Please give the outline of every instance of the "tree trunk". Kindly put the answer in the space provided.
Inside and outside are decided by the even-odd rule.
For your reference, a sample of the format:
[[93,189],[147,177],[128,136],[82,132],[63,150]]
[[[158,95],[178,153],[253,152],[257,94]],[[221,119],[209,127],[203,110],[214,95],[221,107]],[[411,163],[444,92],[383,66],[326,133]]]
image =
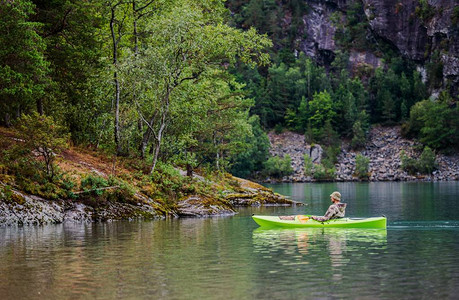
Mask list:
[[138,51],[138,42],[137,23],[137,18],[138,20],[136,6],[136,1],[134,0],[132,4],[133,4],[133,27],[134,45],[134,51],[135,57],[137,57]]
[[7,127],[11,127],[12,123],[11,125],[11,117],[9,113],[5,113],[4,120],[6,128]]
[[[141,154],[141,158],[145,158],[145,152],[149,141],[151,136],[152,131],[151,131],[150,127],[147,127],[147,129],[143,136],[140,147],[139,149]],[[151,123],[150,123],[151,125],[153,124]]]
[[191,165],[192,164],[187,163],[186,166],[187,175],[188,177],[192,177],[193,175],[193,169]]
[[163,132],[166,126],[166,114],[168,113],[163,113],[163,117],[161,123],[160,128],[156,137],[156,143],[154,151],[153,163],[152,166],[150,174],[151,173],[155,172],[154,171],[158,160],[160,149],[162,138]]
[[38,98],[36,102],[37,106],[37,112],[40,113],[38,114],[42,116],[44,114],[43,101],[41,98],[39,100]]
[[115,94],[115,109],[114,130],[114,134],[116,149],[116,154],[119,155],[121,154],[120,132],[119,117],[120,92],[119,82],[118,80],[117,73],[115,70],[114,75],[114,80],[116,89]]
[[[169,97],[170,97],[171,90],[168,86],[167,90],[163,103],[165,103],[164,109],[163,109],[160,122],[160,126],[157,134],[156,135],[156,142],[154,155],[153,162],[151,170],[151,173],[153,173],[156,166],[160,150],[161,143],[163,134],[166,127],[166,124],[167,120],[170,101]],[[151,123],[152,124],[154,120],[154,118],[153,117]]]
[[[115,69],[113,78],[115,85],[115,97],[114,104],[115,108],[114,131],[114,136],[116,149],[116,153],[118,156],[121,152],[120,133],[119,116],[120,94],[120,88],[119,84],[117,71]],[[117,58],[118,43],[114,27],[115,19],[115,12],[116,6],[111,7],[111,13],[110,26],[111,34],[113,45],[113,64],[116,68],[118,63]]]

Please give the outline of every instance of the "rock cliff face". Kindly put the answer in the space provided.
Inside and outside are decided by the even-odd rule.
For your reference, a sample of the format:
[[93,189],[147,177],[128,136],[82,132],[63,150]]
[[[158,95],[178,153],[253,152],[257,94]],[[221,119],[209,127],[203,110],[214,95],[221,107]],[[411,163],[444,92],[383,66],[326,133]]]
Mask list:
[[455,9],[458,5],[457,0],[431,0],[422,5],[417,1],[401,0],[363,0],[366,15],[373,32],[394,44],[403,55],[411,59],[422,63],[429,59],[435,51],[441,52],[441,61],[444,67],[443,72],[444,77],[451,78],[457,85],[459,72],[459,32],[458,24],[453,24]]
[[329,1],[313,1],[309,4],[310,8],[309,13],[303,17],[304,28],[302,29],[303,37],[300,41],[300,49],[308,56],[313,57],[318,61],[322,63],[327,63],[332,59],[333,53],[336,49],[335,40],[334,38],[336,30],[331,21],[331,15],[336,11],[336,7],[330,5]]
[[[384,127],[376,126],[371,129],[365,148],[361,151],[353,151],[349,149],[349,145],[343,143],[338,157],[338,162],[335,166],[336,172],[335,181],[355,181],[360,180],[354,175],[355,167],[355,159],[358,154],[362,154],[370,159],[369,165],[370,181],[440,181],[459,180],[459,155],[454,156],[436,155],[436,159],[438,166],[438,170],[434,171],[432,175],[423,175],[413,176],[409,174],[401,169],[401,152],[405,151],[406,155],[415,159],[419,157],[421,153],[417,151],[416,142],[402,138],[400,132],[400,127]],[[304,142],[304,136],[302,135],[290,132],[285,132],[281,134],[275,134],[272,132],[268,134],[271,144],[271,155],[283,157],[288,154],[292,159],[292,166],[295,172],[290,176],[283,177],[281,181],[290,182],[305,182],[314,181],[311,177],[304,174],[304,155],[309,155],[315,164],[321,163],[320,162],[323,151],[320,145],[309,145]]]
[[[446,86],[448,79],[451,83],[453,93],[459,89],[459,23],[459,16],[455,16],[459,13],[457,0],[429,0],[423,5],[419,1],[401,0],[361,0],[371,30],[368,34],[382,39],[395,47],[403,56],[416,62],[419,66],[420,71],[424,71],[426,62],[432,62],[435,54],[440,57],[435,62],[443,65],[443,85]],[[333,13],[341,12],[344,16],[351,1],[335,0],[308,1],[309,10],[303,17],[304,27],[300,29],[298,40],[301,50],[321,63],[326,63],[332,60],[337,49],[335,41],[336,28],[331,20]],[[378,68],[381,64],[380,59],[371,52],[355,52],[351,50],[351,60],[354,64],[364,62]]]

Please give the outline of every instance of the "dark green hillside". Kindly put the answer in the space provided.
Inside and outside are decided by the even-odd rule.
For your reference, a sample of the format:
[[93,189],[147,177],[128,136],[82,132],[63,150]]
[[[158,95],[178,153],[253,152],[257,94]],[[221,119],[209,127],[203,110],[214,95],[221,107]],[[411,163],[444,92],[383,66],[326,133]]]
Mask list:
[[[137,159],[149,167],[142,172],[153,177],[159,164],[184,168],[190,177],[196,170],[229,171],[241,176],[289,174],[288,158],[268,160],[267,131],[274,129],[278,132],[286,129],[305,134],[309,142],[325,145],[327,159],[332,166],[341,140],[348,139],[356,150],[364,144],[369,128],[374,124],[403,124],[403,132],[435,150],[454,149],[458,144],[457,74],[458,48],[457,8],[446,0],[441,8],[424,1],[371,1],[277,1],[273,0],[221,1],[170,0],[166,1],[133,0],[91,1],[64,0],[42,1],[20,0],[0,2],[0,126],[22,128],[24,120],[37,121],[38,116],[52,117],[56,126],[62,129],[62,137],[75,146],[94,148],[115,156]],[[402,34],[394,35],[393,29],[383,26],[388,22]],[[432,120],[433,111],[440,121]]]

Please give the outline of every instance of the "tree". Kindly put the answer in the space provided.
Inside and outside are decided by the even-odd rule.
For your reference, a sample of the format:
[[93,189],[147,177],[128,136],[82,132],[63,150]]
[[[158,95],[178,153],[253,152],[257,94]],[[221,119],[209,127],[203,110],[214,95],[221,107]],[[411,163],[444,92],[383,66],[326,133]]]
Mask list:
[[369,178],[369,170],[368,172],[369,167],[369,163],[370,159],[369,158],[364,156],[364,155],[359,154],[356,156],[355,163],[356,164],[354,173],[357,177],[361,179],[365,179],[365,180]]
[[267,159],[269,155],[269,149],[270,145],[268,137],[259,124],[259,120],[258,116],[252,116],[249,121],[252,127],[252,131],[253,135],[246,138],[247,150],[241,152],[233,157],[232,163],[230,171],[233,175],[246,178],[263,169],[263,164]]
[[333,105],[330,94],[326,90],[319,93],[315,93],[312,100],[309,103],[308,110],[309,120],[315,137],[319,139],[322,133],[322,129],[327,123],[332,121],[336,114],[333,109]]
[[38,113],[43,114],[43,98],[45,94],[45,89],[50,83],[48,76],[49,70],[49,65],[44,56],[46,46],[38,32],[42,24],[36,22],[32,22],[28,19],[33,13],[35,7],[30,0],[19,0],[17,1],[0,1],[0,32],[3,32],[0,36],[0,109],[2,112],[3,123],[9,126],[13,115],[19,117],[22,112],[30,112],[35,102]]
[[268,176],[272,176],[276,178],[279,178],[292,174],[294,171],[291,165],[291,159],[289,155],[286,155],[286,156],[282,158],[277,156],[271,157],[265,162],[265,166],[264,173]]
[[122,0],[116,0],[107,2],[110,12],[110,22],[109,24],[112,42],[112,53],[113,75],[113,80],[115,88],[114,95],[114,138],[116,149],[116,153],[117,155],[121,154],[122,149],[121,145],[120,126],[120,99],[121,89],[118,74],[119,55],[120,45],[124,36],[125,36],[126,32],[124,28],[126,25],[126,19],[129,12],[126,6]]
[[405,133],[410,136],[418,137],[422,143],[433,149],[442,149],[454,146],[457,142],[457,133],[459,129],[457,119],[459,114],[457,109],[451,108],[444,102],[436,102],[429,100],[425,100],[415,104],[411,109],[410,116]]
[[67,147],[67,140],[68,136],[64,133],[64,128],[54,123],[53,117],[49,117],[44,115],[39,115],[36,111],[30,115],[22,115],[18,122],[18,130],[22,138],[25,142],[25,147],[31,150],[38,152],[42,157],[45,164],[45,170],[48,178],[52,180],[55,174],[54,160],[56,155],[65,148]]
[[[181,94],[174,102],[170,112],[171,122],[168,128],[168,135],[187,136],[181,150],[188,154],[194,154],[197,161],[195,168],[205,162],[220,170],[227,166],[233,156],[249,151],[250,145],[245,141],[253,137],[248,112],[254,101],[244,97],[242,91],[243,85],[235,81],[231,75],[215,69],[215,74],[203,74],[197,83],[187,82],[178,90]],[[188,170],[192,167],[187,165]]]
[[[254,29],[243,32],[223,24],[220,14],[221,2],[206,2],[180,1],[158,14],[151,17],[151,21],[146,29],[149,33],[149,37],[133,63],[134,57],[132,53],[123,66],[123,75],[130,74],[130,80],[137,80],[136,93],[139,97],[137,104],[140,115],[147,128],[144,132],[142,143],[146,144],[153,135],[153,161],[151,171],[154,171],[159,155],[163,138],[170,123],[170,116],[176,102],[180,102],[181,89],[188,83],[198,82],[205,75],[209,75],[216,69],[223,69],[226,65],[235,63],[237,59],[249,64],[254,65],[257,61],[262,64],[267,63],[268,57],[261,51],[271,44],[267,39],[257,34]],[[201,5],[210,5],[204,11]]]
[[314,171],[314,163],[313,163],[311,158],[308,154],[304,154],[303,159],[304,157],[304,174],[308,176],[312,176]]
[[[41,1],[35,0],[36,8],[36,14],[30,17],[37,22],[43,24],[40,34],[46,46],[45,56],[50,65],[50,76],[54,84],[47,88],[43,103],[43,108],[46,113],[67,126],[72,136],[72,140],[77,143],[88,142],[97,144],[100,134],[97,130],[101,128],[98,123],[103,123],[106,119],[107,112],[110,108],[110,101],[106,101],[107,86],[101,76],[101,71],[103,67],[102,59],[104,46],[101,32],[105,21],[101,13],[102,1],[57,0],[49,1]],[[94,80],[97,76],[98,85],[94,84]]]
[[365,135],[365,133],[362,127],[362,125],[360,121],[356,121],[353,126],[353,130],[352,128],[353,133],[353,137],[351,142],[351,146],[353,149],[357,149],[362,148],[365,144],[366,140]]

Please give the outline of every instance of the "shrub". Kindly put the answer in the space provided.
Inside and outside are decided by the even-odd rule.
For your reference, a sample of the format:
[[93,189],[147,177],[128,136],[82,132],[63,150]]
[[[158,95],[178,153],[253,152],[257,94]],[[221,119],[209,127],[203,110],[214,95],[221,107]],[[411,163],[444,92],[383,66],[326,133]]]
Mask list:
[[54,161],[56,153],[57,153],[66,148],[68,136],[63,132],[63,127],[57,125],[52,118],[44,115],[40,115],[35,111],[32,115],[23,115],[18,120],[17,127],[21,137],[25,142],[25,147],[40,154],[42,157],[45,164],[45,172],[50,179],[53,179],[55,172]]
[[417,160],[406,155],[404,151],[402,151],[401,156],[402,166],[401,164],[402,169],[409,173],[409,174],[414,175],[417,173],[426,174],[431,174],[437,167],[435,156],[434,152],[427,146],[426,146],[423,151],[419,159]]
[[402,151],[400,156],[401,158],[401,168],[405,171],[412,175],[416,174],[417,171],[416,160],[406,155],[405,151]]
[[2,200],[6,202],[11,202],[12,196],[13,196],[13,192],[10,186],[8,185],[2,186],[4,185],[0,185],[0,200]]
[[289,175],[293,173],[293,169],[291,165],[291,159],[289,155],[287,155],[283,158],[277,157],[277,156],[269,158],[268,161],[265,162],[264,167],[264,172],[267,176],[271,176],[277,178],[278,178]]
[[284,127],[279,123],[275,125],[274,130],[276,134],[280,134],[284,131]]
[[427,146],[426,146],[423,151],[418,161],[418,168],[420,172],[420,173],[427,174],[431,174],[437,167],[435,155],[431,148]]
[[308,176],[312,176],[312,175],[314,171],[314,165],[311,158],[308,154],[304,154],[304,174]]
[[334,180],[336,171],[334,167],[335,166],[328,168],[321,164],[315,166],[315,170],[314,173],[313,178],[319,181],[330,181]]
[[369,178],[369,171],[368,173],[369,167],[369,158],[364,156],[360,154],[359,153],[356,157],[356,165],[354,174],[359,178],[361,179],[365,179],[365,180]]
[[430,100],[424,100],[415,104],[412,108],[410,114],[410,118],[407,124],[403,129],[403,133],[408,136],[417,136],[422,143],[432,149],[447,149],[458,145],[458,137],[459,125],[457,121],[459,116],[459,110],[451,108],[449,108],[447,102],[451,100],[448,96],[446,100],[434,102]]
[[360,121],[356,121],[354,124],[352,129],[353,133],[353,137],[351,143],[351,147],[354,149],[358,149],[364,147],[364,146],[366,142],[366,138],[365,133],[362,127],[362,125]]
[[115,188],[107,191],[107,195],[106,197],[108,201],[117,202],[129,203],[133,204],[137,203],[137,201],[134,197],[134,196],[136,192],[135,188],[126,182],[122,180],[120,180],[116,178],[110,177],[108,181],[109,185],[112,186],[118,186],[118,188]]
[[102,191],[101,188],[104,188],[109,186],[108,181],[104,178],[99,176],[95,176],[91,174],[81,180],[81,189],[85,191],[90,192],[95,195],[100,197],[103,193],[103,189]]

